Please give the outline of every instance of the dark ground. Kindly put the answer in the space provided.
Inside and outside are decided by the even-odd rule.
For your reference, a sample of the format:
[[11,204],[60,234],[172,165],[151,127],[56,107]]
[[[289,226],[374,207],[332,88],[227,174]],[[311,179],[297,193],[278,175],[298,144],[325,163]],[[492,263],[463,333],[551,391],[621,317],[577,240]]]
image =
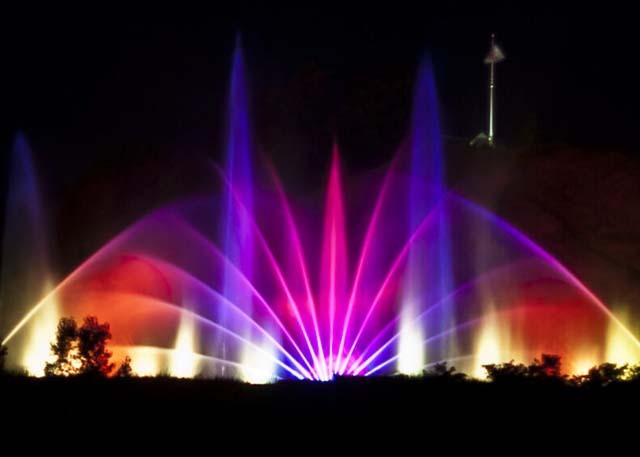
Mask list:
[[638,383],[623,383],[600,388],[575,388],[548,382],[505,384],[472,381],[462,382],[437,379],[377,378],[342,378],[330,383],[288,382],[257,386],[222,380],[182,380],[166,378],[140,378],[103,380],[77,379],[41,379],[4,377],[0,381],[3,417],[12,417],[12,426],[23,423],[49,430],[63,429],[71,422],[77,431],[106,429],[110,432],[134,433],[140,427],[158,431],[188,431],[192,426],[194,432],[215,424],[234,428],[259,425],[267,429],[278,429],[285,435],[291,426],[296,428],[321,421],[343,434],[346,426],[359,427],[364,424],[376,424],[392,430],[410,430],[417,427],[426,431],[472,434],[484,431],[506,436],[510,433],[523,433],[541,441],[577,430],[606,430],[620,427],[620,433],[637,413],[640,402]]

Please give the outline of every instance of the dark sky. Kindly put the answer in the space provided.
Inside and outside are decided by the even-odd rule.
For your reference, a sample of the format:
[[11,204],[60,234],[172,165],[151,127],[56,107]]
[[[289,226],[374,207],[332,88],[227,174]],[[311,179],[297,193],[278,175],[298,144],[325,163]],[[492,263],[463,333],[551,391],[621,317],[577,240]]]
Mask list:
[[[486,67],[482,65],[490,31],[495,31],[508,59],[498,67],[499,133],[515,142],[529,121],[536,119],[541,140],[632,146],[638,145],[633,122],[638,99],[636,59],[638,41],[631,11],[615,11],[613,7],[602,13],[580,9],[542,8],[538,2],[517,11],[505,6],[472,8],[458,1],[446,10],[423,1],[420,8],[402,2],[384,7],[323,5],[308,8],[285,6],[248,6],[229,9],[217,4],[205,9],[30,9],[2,14],[3,101],[8,119],[3,126],[9,131],[22,128],[33,141],[49,149],[51,141],[67,150],[59,159],[78,155],[74,148],[97,143],[198,146],[208,137],[212,147],[219,133],[234,34],[242,31],[255,101],[257,131],[265,130],[260,117],[271,118],[264,95],[296,88],[306,100],[303,104],[317,123],[359,146],[357,139],[348,138],[353,128],[363,129],[407,110],[409,90],[393,86],[410,83],[422,50],[431,50],[440,89],[445,134],[467,137],[482,129],[484,123]],[[356,115],[357,93],[365,91],[364,100],[376,97],[380,106],[366,117]],[[387,127],[390,144],[399,134],[400,124]],[[81,157],[93,154],[83,150]]]
[[410,111],[412,83],[420,57],[427,49],[432,55],[439,91],[444,135],[467,140],[485,128],[487,67],[481,62],[489,47],[489,34],[494,31],[508,59],[498,66],[497,134],[503,143],[517,144],[532,136],[538,142],[561,142],[637,152],[640,141],[636,126],[638,98],[637,32],[633,13],[608,4],[606,12],[528,2],[516,10],[506,4],[490,6],[455,2],[418,2],[385,2],[384,6],[325,4],[309,7],[271,4],[259,6],[212,2],[207,8],[118,7],[110,4],[83,8],[37,7],[2,11],[0,26],[2,69],[2,147],[5,168],[13,134],[20,128],[31,141],[45,193],[64,212],[75,192],[97,177],[104,177],[104,192],[123,174],[148,170],[149,163],[193,155],[217,158],[224,142],[224,117],[229,69],[235,35],[241,31],[248,66],[256,142],[278,164],[306,165],[311,171],[327,161],[333,136],[342,144],[344,161],[351,169],[368,168],[386,162],[406,132]]

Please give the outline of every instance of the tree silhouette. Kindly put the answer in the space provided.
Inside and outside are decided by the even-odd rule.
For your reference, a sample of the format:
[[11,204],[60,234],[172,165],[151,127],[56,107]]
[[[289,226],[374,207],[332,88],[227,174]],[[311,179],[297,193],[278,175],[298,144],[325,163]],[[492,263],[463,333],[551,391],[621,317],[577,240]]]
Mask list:
[[483,365],[487,373],[488,379],[493,382],[511,382],[515,380],[525,379],[528,375],[529,372],[528,367],[522,364],[515,364],[513,360],[509,362],[500,364],[491,364]]
[[523,364],[515,364],[513,360],[507,363],[483,365],[490,380],[496,382],[510,382],[529,379],[542,380],[566,381],[566,375],[563,375],[561,369],[561,357],[557,355],[546,354],[542,354],[541,359],[534,359],[533,363],[527,366]]
[[603,387],[608,385],[626,380],[628,375],[629,368],[627,364],[623,365],[618,365],[614,363],[602,363],[602,364],[592,367],[585,376],[580,377],[581,385],[593,387]]
[[561,357],[557,355],[546,354],[542,354],[541,359],[542,360],[534,359],[534,363],[528,366],[528,375],[535,378],[554,379],[563,379],[566,377],[562,374],[561,367]]
[[77,374],[79,370],[77,349],[78,329],[76,321],[71,317],[64,317],[59,320],[56,333],[56,341],[51,344],[51,350],[56,359],[54,362],[47,362],[45,366],[45,375],[50,376],[67,376]]
[[79,327],[73,317],[62,317],[58,324],[55,343],[51,343],[51,349],[56,361],[45,364],[45,375],[50,376],[67,376],[80,374],[100,377],[109,376],[115,365],[109,361],[112,354],[106,349],[107,342],[111,337],[109,323],[100,324],[95,316],[86,316],[83,326]]
[[114,368],[115,364],[108,362],[113,354],[106,349],[107,340],[111,339],[111,336],[109,323],[100,324],[95,316],[87,316],[79,330],[78,335],[78,355],[81,362],[80,373],[87,375],[100,376],[108,376]]

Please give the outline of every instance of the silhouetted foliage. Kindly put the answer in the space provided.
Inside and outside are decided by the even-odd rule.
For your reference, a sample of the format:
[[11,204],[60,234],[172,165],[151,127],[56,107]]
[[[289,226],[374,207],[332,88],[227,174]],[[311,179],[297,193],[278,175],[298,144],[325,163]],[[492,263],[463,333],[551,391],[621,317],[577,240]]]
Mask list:
[[445,362],[437,363],[431,366],[430,368],[423,371],[423,376],[427,378],[434,378],[450,380],[462,380],[466,379],[466,374],[459,372],[457,372],[455,367],[449,366],[446,361]]
[[76,321],[71,317],[64,317],[59,320],[56,335],[56,341],[51,344],[51,351],[56,358],[54,362],[47,362],[45,366],[45,375],[50,376],[68,376],[78,373],[77,352],[78,329]]
[[542,354],[541,359],[542,360],[534,359],[534,363],[528,366],[528,375],[535,378],[554,379],[564,379],[567,377],[561,373],[561,357],[557,355]]
[[131,360],[130,356],[126,356],[125,359],[119,367],[115,375],[116,377],[125,378],[132,377],[133,373],[131,365]]
[[640,364],[636,364],[629,367],[628,368],[626,376],[626,379],[630,381],[640,381]]
[[494,382],[508,382],[520,379],[525,379],[528,375],[528,367],[523,364],[515,364],[513,360],[509,362],[500,364],[491,364],[483,365],[487,373],[488,379]]
[[529,380],[534,379],[552,381],[565,381],[567,376],[561,373],[561,357],[557,355],[546,354],[542,354],[541,359],[535,359],[531,365],[517,364],[512,361],[501,364],[493,364],[483,365],[487,373],[489,380],[496,382],[511,382],[521,380]]
[[107,340],[111,338],[109,323],[100,324],[95,316],[87,316],[80,328],[73,318],[62,317],[58,324],[55,343],[51,344],[52,353],[56,358],[55,362],[47,363],[45,367],[45,375],[50,376],[67,376],[80,374],[101,377],[109,375],[114,368],[114,364],[109,362],[112,353],[106,349]]
[[114,368],[114,364],[109,362],[112,353],[106,349],[107,340],[111,339],[110,327],[108,323],[100,324],[95,316],[87,316],[79,330],[78,335],[78,355],[81,362],[80,373],[88,375],[101,376],[108,376]]
[[0,374],[5,372],[6,358],[7,358],[8,350],[6,346],[2,345],[0,345]]
[[630,367],[626,364],[620,366],[614,363],[603,363],[590,369],[586,375],[578,377],[578,384],[593,387],[602,387],[628,379],[627,375]]

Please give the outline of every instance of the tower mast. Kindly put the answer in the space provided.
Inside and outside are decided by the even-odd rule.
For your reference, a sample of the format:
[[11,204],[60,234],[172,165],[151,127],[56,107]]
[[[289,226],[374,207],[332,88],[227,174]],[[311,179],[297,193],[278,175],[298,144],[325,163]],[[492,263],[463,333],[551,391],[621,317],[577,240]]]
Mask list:
[[[493,146],[494,142],[494,103],[495,81],[495,67],[496,59],[489,59],[490,61],[489,89],[489,118],[488,141],[490,146]],[[491,34],[491,52],[495,51],[495,34]]]

